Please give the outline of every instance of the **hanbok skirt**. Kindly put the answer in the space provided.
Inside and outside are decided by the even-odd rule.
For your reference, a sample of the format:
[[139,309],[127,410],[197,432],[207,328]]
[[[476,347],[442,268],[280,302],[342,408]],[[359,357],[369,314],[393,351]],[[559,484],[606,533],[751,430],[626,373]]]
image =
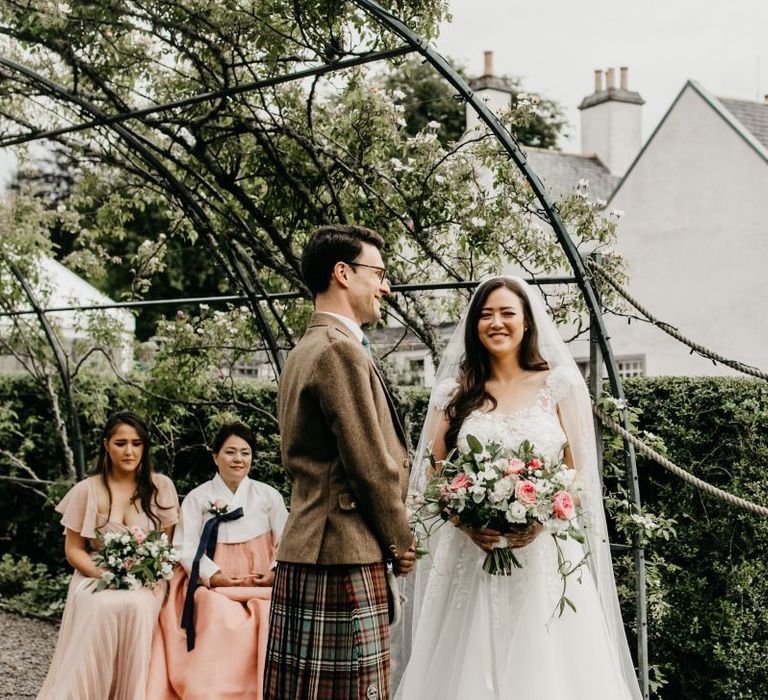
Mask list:
[[[198,587],[195,593],[195,648],[188,652],[185,630],[181,628],[181,620],[188,579],[186,572],[179,566],[171,582],[168,599],[162,608],[153,641],[147,696],[153,700],[261,700],[268,627],[271,587]],[[273,538],[270,532],[241,543],[218,543],[213,559],[226,576],[235,577],[267,572],[274,556]]]

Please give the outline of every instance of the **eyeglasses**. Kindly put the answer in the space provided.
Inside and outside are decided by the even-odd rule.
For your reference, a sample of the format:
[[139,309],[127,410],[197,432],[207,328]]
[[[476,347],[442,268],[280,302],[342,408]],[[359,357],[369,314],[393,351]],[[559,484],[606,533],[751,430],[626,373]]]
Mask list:
[[383,282],[387,275],[387,269],[384,267],[374,266],[356,262],[347,262],[345,263],[351,266],[359,266],[374,270],[375,273],[378,278],[380,283]]

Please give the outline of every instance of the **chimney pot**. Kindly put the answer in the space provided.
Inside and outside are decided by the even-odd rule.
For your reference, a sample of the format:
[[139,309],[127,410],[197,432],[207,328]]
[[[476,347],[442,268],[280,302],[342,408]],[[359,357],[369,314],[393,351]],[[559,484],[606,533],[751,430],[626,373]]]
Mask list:
[[484,51],[484,76],[493,76],[493,51]]
[[768,104],[768,94],[765,94],[764,96],[764,100],[765,104]]
[[613,90],[615,87],[615,68],[609,68],[606,72],[606,90]]
[[603,89],[603,83],[602,78],[603,74],[601,69],[596,69],[594,72],[594,92],[597,93],[601,92]]
[[628,89],[628,67],[620,67],[620,89],[627,91]]

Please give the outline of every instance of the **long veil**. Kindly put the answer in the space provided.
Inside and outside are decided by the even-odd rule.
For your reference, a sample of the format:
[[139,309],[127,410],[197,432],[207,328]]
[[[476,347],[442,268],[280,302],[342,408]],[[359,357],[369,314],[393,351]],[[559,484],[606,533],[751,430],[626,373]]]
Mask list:
[[[584,380],[550,316],[540,295],[518,277],[508,277],[523,288],[528,297],[539,338],[539,350],[551,369],[563,368],[571,379],[567,395],[558,402],[559,413],[582,489],[582,506],[587,516],[589,557],[588,566],[597,588],[605,621],[620,668],[631,697],[641,698],[633,663],[625,635],[613,572],[598,466],[590,397]],[[442,410],[456,386],[460,365],[463,360],[467,307],[448,342],[436,374],[424,425],[416,450],[410,481],[410,495],[418,497],[425,490],[430,450]],[[431,556],[426,556],[418,562],[415,572],[405,580],[404,592],[406,600],[402,622],[392,631],[393,687],[397,687],[411,654],[411,642],[415,638],[424,597],[433,577],[445,575],[433,568]],[[429,537],[429,551],[437,551],[448,526],[434,528]]]

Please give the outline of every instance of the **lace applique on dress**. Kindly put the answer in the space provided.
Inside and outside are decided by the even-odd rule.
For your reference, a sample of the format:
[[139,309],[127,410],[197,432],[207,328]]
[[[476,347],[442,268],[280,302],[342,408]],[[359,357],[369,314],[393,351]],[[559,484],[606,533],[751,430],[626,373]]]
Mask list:
[[578,371],[573,368],[564,366],[560,366],[551,370],[547,376],[543,393],[547,403],[548,407],[554,410],[556,404],[569,394],[572,389],[579,381],[583,381]]
[[471,434],[483,444],[493,442],[513,450],[517,449],[524,440],[528,440],[544,458],[553,461],[559,458],[566,439],[556,411],[557,402],[569,392],[573,381],[570,373],[566,370],[555,369],[550,372],[543,387],[539,390],[533,402],[528,406],[516,410],[510,413],[473,411],[465,420],[460,430],[457,441],[458,448],[462,451],[468,451],[466,437]]
[[449,378],[442,381],[433,389],[432,400],[434,406],[440,410],[445,410],[448,404],[453,397],[459,387],[459,383],[454,378]]

